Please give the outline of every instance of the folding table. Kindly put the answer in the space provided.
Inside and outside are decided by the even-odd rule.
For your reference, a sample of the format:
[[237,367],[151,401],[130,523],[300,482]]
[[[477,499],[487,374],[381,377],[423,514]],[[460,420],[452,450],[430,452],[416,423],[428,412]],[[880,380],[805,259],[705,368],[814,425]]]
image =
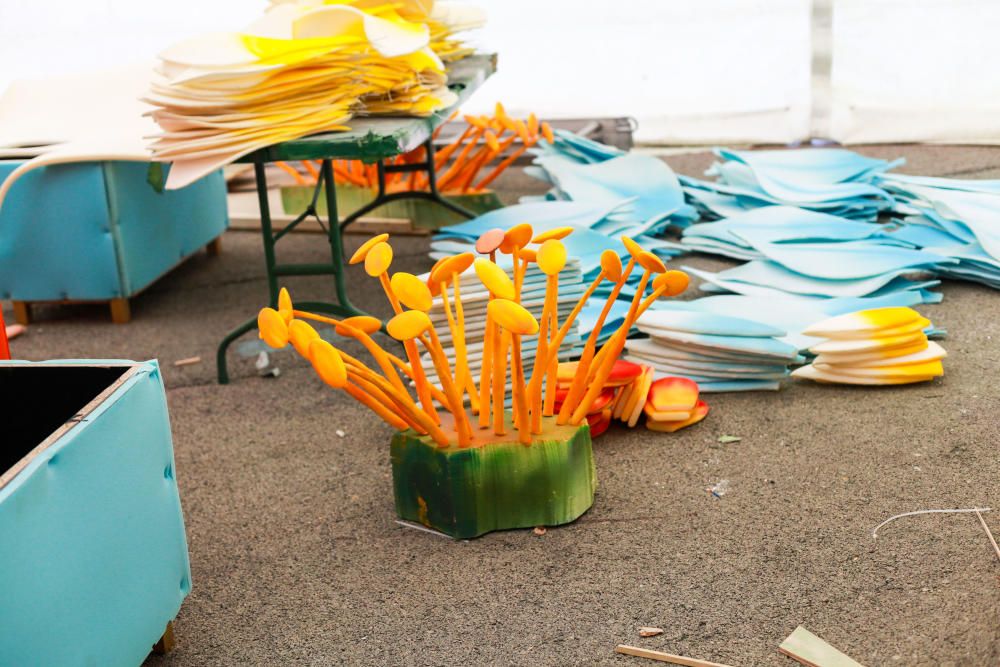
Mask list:
[[[301,302],[303,309],[345,317],[366,314],[349,302],[344,283],[344,259],[341,235],[342,229],[370,211],[390,201],[408,198],[428,199],[470,218],[475,215],[442,197],[437,189],[432,134],[496,70],[496,54],[475,54],[449,66],[449,87],[459,98],[457,103],[428,117],[393,117],[361,118],[353,120],[349,131],[319,134],[274,145],[258,150],[242,158],[240,162],[253,164],[259,205],[270,306],[277,307],[280,278],[291,276],[328,275],[333,277],[336,302]],[[265,165],[275,161],[320,160],[320,174],[311,202],[299,216],[277,231],[272,226]],[[379,191],[373,201],[340,220],[338,216],[332,162],[335,158],[377,163]],[[330,263],[279,264],[275,244],[309,216],[315,218],[325,230],[331,253]],[[385,174],[398,172],[425,172],[430,186],[427,191],[386,192]],[[256,327],[255,316],[233,330],[220,343],[217,353],[217,374],[219,384],[229,383],[226,350],[235,340]],[[383,161],[411,151],[421,146],[425,148],[425,161],[398,165],[386,165]],[[316,206],[319,196],[325,197],[327,208],[326,222],[319,214]]]

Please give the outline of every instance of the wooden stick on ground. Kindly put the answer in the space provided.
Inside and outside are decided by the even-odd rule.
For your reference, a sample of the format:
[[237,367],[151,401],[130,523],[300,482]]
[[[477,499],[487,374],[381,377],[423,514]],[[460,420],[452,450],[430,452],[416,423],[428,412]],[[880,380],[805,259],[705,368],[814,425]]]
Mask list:
[[979,509],[975,509],[975,513],[987,535],[999,559],[1000,559],[1000,547],[994,537],[983,517]]
[[723,664],[676,655],[658,651],[625,645],[618,645],[615,650],[617,653],[646,658],[662,662],[689,667],[731,667]]

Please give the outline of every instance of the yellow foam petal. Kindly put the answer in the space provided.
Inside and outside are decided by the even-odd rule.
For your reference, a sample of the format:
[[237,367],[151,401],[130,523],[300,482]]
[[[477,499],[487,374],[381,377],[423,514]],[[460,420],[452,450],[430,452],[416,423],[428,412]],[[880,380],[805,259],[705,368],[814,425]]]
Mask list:
[[841,339],[825,341],[809,348],[814,354],[835,353],[850,353],[869,352],[881,349],[889,349],[920,344],[926,346],[927,340],[926,335],[921,331],[906,335],[858,339]]
[[304,358],[309,359],[309,350],[311,343],[315,340],[320,339],[318,332],[309,324],[303,320],[293,320],[288,327],[290,341],[298,353]]
[[898,366],[868,367],[833,366],[827,364],[813,363],[817,370],[824,372],[863,378],[906,378],[915,376],[922,377],[943,375],[943,366],[940,360]]
[[522,248],[528,244],[533,236],[533,230],[530,224],[522,223],[510,228],[505,234],[504,240],[500,247],[501,252],[508,254],[512,254],[514,250]]
[[894,328],[909,324],[922,318],[918,312],[908,307],[888,307],[859,311],[832,317],[812,325],[803,331],[805,335],[833,338],[841,334],[846,334],[864,332],[875,332]]
[[615,251],[609,249],[603,251],[600,258],[600,262],[601,268],[606,277],[613,282],[617,282],[621,277],[623,270],[621,259]]
[[498,298],[488,303],[488,316],[503,328],[514,334],[523,335],[535,335],[538,331],[539,325],[536,319],[522,306],[514,301]]
[[390,284],[392,292],[401,303],[408,308],[426,312],[430,310],[433,304],[433,298],[431,292],[426,283],[412,274],[404,272],[397,272],[391,277]]
[[552,239],[560,240],[568,236],[573,233],[574,228],[569,226],[564,226],[562,227],[556,227],[542,232],[538,234],[532,239],[532,243],[541,244]]
[[474,265],[475,271],[480,280],[487,289],[495,296],[502,299],[512,300],[515,296],[515,291],[513,283],[507,273],[497,265],[488,260],[480,258],[475,260]]
[[565,246],[560,240],[554,239],[549,239],[543,242],[537,253],[536,260],[540,270],[548,276],[553,276],[558,274],[565,266],[567,259],[567,252]]
[[387,241],[389,237],[389,233],[383,233],[373,237],[364,242],[352,256],[349,261],[349,264],[353,265],[365,261],[368,254],[373,247],[382,242]]
[[872,354],[852,355],[819,355],[813,363],[820,365],[848,366],[854,368],[876,368],[890,366],[901,366],[922,363],[944,359],[948,355],[943,347],[932,341],[928,341],[926,346],[920,345],[910,348],[899,348],[891,350],[879,351]]
[[387,323],[386,328],[389,335],[398,340],[403,341],[410,340],[419,336],[432,326],[431,322],[428,316],[425,312],[417,310],[409,310],[399,314],[394,317]]
[[365,258],[364,263],[366,273],[372,277],[377,277],[386,272],[391,264],[393,257],[393,252],[391,246],[385,242],[380,242],[372,247]]
[[656,290],[663,288],[663,296],[668,297],[675,296],[684,292],[689,285],[690,279],[687,273],[677,270],[668,270],[657,276],[653,281],[653,289]]
[[463,273],[470,266],[476,261],[473,253],[468,252],[446,258],[442,261],[435,264],[430,273],[429,280],[433,285],[438,285],[443,282],[450,283],[455,275]]
[[284,348],[289,343],[289,334],[288,325],[284,317],[277,311],[271,308],[263,308],[259,313],[257,320],[260,338],[269,346],[276,349]]
[[361,315],[362,316],[353,316],[342,320],[335,328],[337,334],[349,337],[350,333],[347,327],[359,330],[369,335],[373,334],[381,329],[381,321],[374,317]]
[[827,383],[865,385],[887,385],[908,384],[932,380],[934,376],[930,375],[926,376],[886,377],[878,378],[853,376],[821,370],[810,364],[799,368],[792,372],[793,377]]
[[324,382],[334,388],[341,388],[347,384],[347,371],[346,366],[341,355],[331,344],[324,340],[320,339],[310,342],[309,355],[313,368]]

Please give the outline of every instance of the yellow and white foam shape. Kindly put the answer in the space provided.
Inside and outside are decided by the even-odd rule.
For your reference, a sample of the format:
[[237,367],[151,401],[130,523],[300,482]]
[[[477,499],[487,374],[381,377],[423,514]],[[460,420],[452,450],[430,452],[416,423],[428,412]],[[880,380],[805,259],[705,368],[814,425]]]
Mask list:
[[262,17],[239,32],[211,34],[183,41],[163,51],[150,90],[144,100],[155,108],[149,113],[162,130],[149,145],[155,160],[173,163],[166,186],[170,189],[181,187],[261,147],[320,132],[343,130],[352,116],[382,114],[423,116],[456,104],[456,96],[448,90],[444,61],[467,55],[469,51],[451,33],[481,25],[485,16],[476,6],[436,4],[431,0],[299,0],[274,4]]
[[813,362],[794,371],[792,377],[814,380],[819,382],[864,385],[888,385],[924,382],[943,375],[942,359],[946,356],[945,350],[935,342],[929,341],[924,330],[932,323],[912,309],[904,307],[890,307],[855,312],[833,317],[815,324],[804,330],[803,334],[828,339],[811,347],[810,351],[817,355]]

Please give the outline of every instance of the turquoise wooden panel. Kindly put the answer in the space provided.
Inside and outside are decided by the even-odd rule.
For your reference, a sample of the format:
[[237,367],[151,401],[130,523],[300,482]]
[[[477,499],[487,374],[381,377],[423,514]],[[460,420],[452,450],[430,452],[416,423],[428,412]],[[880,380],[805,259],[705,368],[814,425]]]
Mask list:
[[[176,477],[167,408],[159,368],[155,362],[144,363],[91,414],[42,452],[0,490],[0,665],[133,666],[141,664],[169,620],[174,618],[191,586],[190,567]],[[23,362],[0,362],[0,370]]]

